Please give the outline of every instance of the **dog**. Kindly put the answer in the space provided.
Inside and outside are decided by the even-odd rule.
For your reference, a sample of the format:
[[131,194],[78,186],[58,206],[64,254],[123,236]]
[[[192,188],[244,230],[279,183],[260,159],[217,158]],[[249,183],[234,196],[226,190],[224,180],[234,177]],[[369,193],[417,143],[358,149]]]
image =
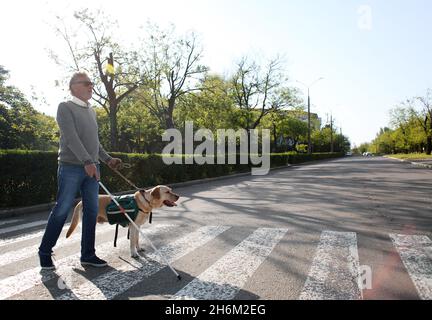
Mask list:
[[[140,209],[134,221],[139,228],[146,222],[148,217],[152,210],[164,206],[172,207],[177,206],[176,202],[180,197],[180,196],[172,192],[172,189],[164,185],[160,185],[148,190],[142,190],[135,192],[133,196],[139,209]],[[97,223],[104,223],[108,222],[108,219],[106,211],[107,206],[110,204],[111,200],[110,196],[106,195],[98,195],[99,207],[97,218]],[[129,225],[130,235],[130,252],[132,257],[137,258],[139,251],[143,251],[139,244],[139,231],[131,224]],[[82,219],[82,213],[83,205],[81,200],[75,207],[70,226],[66,234],[66,238],[69,238],[79,223],[80,219]]]

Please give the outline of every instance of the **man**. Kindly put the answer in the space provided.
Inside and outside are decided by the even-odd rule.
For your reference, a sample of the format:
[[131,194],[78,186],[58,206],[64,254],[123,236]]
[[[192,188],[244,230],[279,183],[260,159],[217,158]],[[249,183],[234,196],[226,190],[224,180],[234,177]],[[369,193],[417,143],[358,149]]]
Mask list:
[[69,85],[73,100],[61,103],[58,108],[56,119],[60,129],[59,163],[57,175],[58,184],[57,201],[49,217],[43,238],[38,252],[42,269],[55,269],[51,256],[53,248],[56,244],[68,215],[71,210],[79,190],[83,203],[82,237],[81,244],[81,264],[96,267],[105,267],[107,262],[97,257],[95,253],[95,235],[96,219],[98,211],[98,197],[100,172],[99,159],[108,164],[111,168],[115,168],[122,163],[120,159],[110,157],[99,142],[96,115],[89,103],[93,92],[93,84],[85,72],[76,72],[71,79]]

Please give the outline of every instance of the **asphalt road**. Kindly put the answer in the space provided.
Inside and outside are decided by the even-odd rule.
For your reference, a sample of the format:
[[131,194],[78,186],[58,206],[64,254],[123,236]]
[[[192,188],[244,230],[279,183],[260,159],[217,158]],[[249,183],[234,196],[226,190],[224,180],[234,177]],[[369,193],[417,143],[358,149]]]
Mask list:
[[354,157],[299,166],[273,171],[268,176],[240,177],[175,189],[181,196],[178,207],[154,211],[152,225],[145,224],[143,230],[182,276],[182,281],[177,281],[174,275],[155,254],[147,242],[141,240],[146,250],[140,259],[130,258],[125,228],[121,230],[119,247],[113,248],[114,227],[109,225],[97,226],[97,254],[109,262],[109,267],[102,269],[85,269],[79,264],[80,236],[78,231],[71,239],[65,240],[63,233],[55,250],[57,271],[40,273],[36,253],[48,211],[0,221],[0,299],[251,299],[295,300],[300,299],[432,299],[432,244],[431,240],[432,170],[388,159]]

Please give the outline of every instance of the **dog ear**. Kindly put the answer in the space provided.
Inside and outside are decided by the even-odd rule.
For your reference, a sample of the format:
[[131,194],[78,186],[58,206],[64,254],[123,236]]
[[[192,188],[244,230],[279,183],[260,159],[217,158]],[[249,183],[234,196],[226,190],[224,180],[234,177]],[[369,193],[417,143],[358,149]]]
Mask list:
[[152,197],[155,199],[159,199],[161,198],[160,193],[160,187],[156,187],[156,189],[155,187],[151,193]]

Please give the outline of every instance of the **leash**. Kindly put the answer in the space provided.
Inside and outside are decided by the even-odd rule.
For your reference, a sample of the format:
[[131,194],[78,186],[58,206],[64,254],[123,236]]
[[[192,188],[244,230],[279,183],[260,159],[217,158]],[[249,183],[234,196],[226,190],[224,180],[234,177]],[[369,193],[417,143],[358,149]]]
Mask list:
[[154,245],[151,241],[140,229],[135,223],[129,216],[126,212],[125,210],[118,202],[115,198],[108,190],[101,181],[98,181],[99,184],[110,197],[118,207],[120,210],[126,217],[129,221],[136,229],[141,235],[141,236],[149,242],[153,249],[159,256],[163,261],[173,272],[176,276],[178,280],[181,280],[181,276],[175,271],[171,265],[166,259]]
[[139,188],[128,179],[122,174],[117,170],[119,169],[111,169],[122,178],[131,186],[137,190],[142,190],[142,188]]

